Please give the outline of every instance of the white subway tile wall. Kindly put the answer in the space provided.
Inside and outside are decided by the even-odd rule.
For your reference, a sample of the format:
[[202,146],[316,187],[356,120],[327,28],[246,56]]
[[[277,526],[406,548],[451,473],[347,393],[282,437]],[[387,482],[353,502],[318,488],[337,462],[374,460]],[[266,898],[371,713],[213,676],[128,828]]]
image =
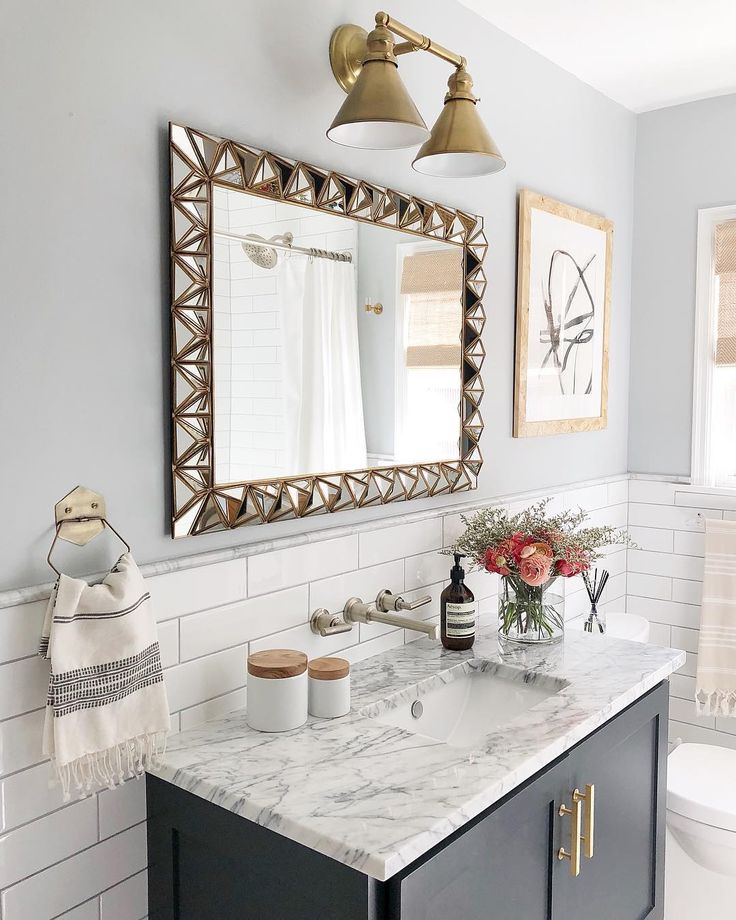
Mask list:
[[734,496],[655,479],[632,478],[629,484],[629,517],[632,537],[641,549],[629,551],[628,572],[627,611],[648,617],[651,625],[650,642],[685,649],[688,654],[687,664],[671,680],[670,739],[717,744],[736,749],[736,720],[696,717],[694,697],[703,572],[704,538],[704,521],[705,517],[718,519],[730,514],[734,506]]
[[[384,587],[413,599],[428,593],[433,601],[417,611],[423,618],[438,620],[440,593],[448,579],[451,557],[437,555],[441,548],[451,545],[461,526],[458,513],[438,511],[435,517],[362,531],[351,535],[147,579],[158,619],[166,679],[175,729],[186,729],[246,705],[246,655],[266,647],[300,647],[313,657],[338,651],[353,663],[420,637],[417,633],[372,624],[326,640],[312,635],[308,625],[309,613],[321,605],[336,613],[352,594],[371,600]],[[37,602],[0,610],[0,910],[3,920],[143,920],[146,908],[145,786],[137,781],[64,806],[58,789],[48,789],[49,766],[41,751],[41,732],[48,668],[34,653],[46,602]],[[552,496],[556,508],[584,505],[598,521],[626,522],[627,478],[579,487]],[[612,574],[605,599],[609,608],[623,609],[627,587],[625,551],[615,550],[605,561]],[[496,619],[497,576],[469,572],[468,583],[480,602],[481,621],[489,623]],[[580,580],[565,582],[567,617],[572,620],[588,611]],[[676,601],[669,576],[666,595],[654,595],[689,613],[692,604],[681,587]],[[691,640],[691,618],[684,615],[677,621],[683,640]],[[677,689],[685,694],[691,674],[683,675]],[[522,507],[535,499],[524,495],[512,503]],[[672,625],[656,637],[669,639]]]

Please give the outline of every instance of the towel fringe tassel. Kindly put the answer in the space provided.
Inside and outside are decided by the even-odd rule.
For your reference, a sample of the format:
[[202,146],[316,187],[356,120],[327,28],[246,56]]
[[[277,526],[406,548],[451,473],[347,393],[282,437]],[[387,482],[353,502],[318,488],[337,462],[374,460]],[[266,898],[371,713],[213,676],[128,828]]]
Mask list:
[[59,764],[55,757],[51,759],[56,781],[62,786],[64,801],[70,801],[72,789],[82,796],[90,795],[100,787],[114,788],[129,778],[142,776],[147,770],[159,767],[165,754],[167,737],[166,731],[140,735],[99,752],[88,753],[69,763]]
[[695,697],[696,709],[697,716],[713,716],[736,717],[736,691],[715,690],[710,692],[698,690]]

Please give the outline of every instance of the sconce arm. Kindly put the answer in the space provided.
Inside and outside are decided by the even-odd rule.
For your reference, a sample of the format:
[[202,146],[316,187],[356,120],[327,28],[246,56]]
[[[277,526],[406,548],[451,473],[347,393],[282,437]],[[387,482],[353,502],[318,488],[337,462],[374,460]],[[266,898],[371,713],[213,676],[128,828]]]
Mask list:
[[465,67],[466,59],[438,43],[434,42],[431,38],[416,31],[392,17],[384,11],[379,11],[375,17],[376,25],[383,26],[406,41],[396,44],[393,50],[395,55],[403,54],[421,50],[431,53],[458,68]]

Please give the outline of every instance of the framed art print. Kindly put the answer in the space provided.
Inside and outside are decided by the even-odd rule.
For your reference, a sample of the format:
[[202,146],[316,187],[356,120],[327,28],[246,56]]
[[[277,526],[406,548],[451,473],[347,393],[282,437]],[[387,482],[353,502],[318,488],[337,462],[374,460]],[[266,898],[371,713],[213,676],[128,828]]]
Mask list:
[[524,189],[520,195],[519,248],[514,400],[514,437],[523,437],[603,429],[607,426],[608,358],[613,224],[610,220]]

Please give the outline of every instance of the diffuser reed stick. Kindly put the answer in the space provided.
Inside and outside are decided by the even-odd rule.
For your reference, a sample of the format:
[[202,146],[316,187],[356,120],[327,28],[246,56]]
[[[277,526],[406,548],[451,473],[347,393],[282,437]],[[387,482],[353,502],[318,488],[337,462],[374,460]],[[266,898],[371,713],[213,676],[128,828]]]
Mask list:
[[584,625],[584,630],[588,632],[593,632],[597,630],[601,634],[605,633],[605,618],[601,618],[598,613],[597,605],[602,595],[609,577],[609,572],[606,570],[601,570],[600,575],[598,569],[594,569],[592,581],[588,571],[582,572],[582,577],[591,605],[591,609],[587,619]]

